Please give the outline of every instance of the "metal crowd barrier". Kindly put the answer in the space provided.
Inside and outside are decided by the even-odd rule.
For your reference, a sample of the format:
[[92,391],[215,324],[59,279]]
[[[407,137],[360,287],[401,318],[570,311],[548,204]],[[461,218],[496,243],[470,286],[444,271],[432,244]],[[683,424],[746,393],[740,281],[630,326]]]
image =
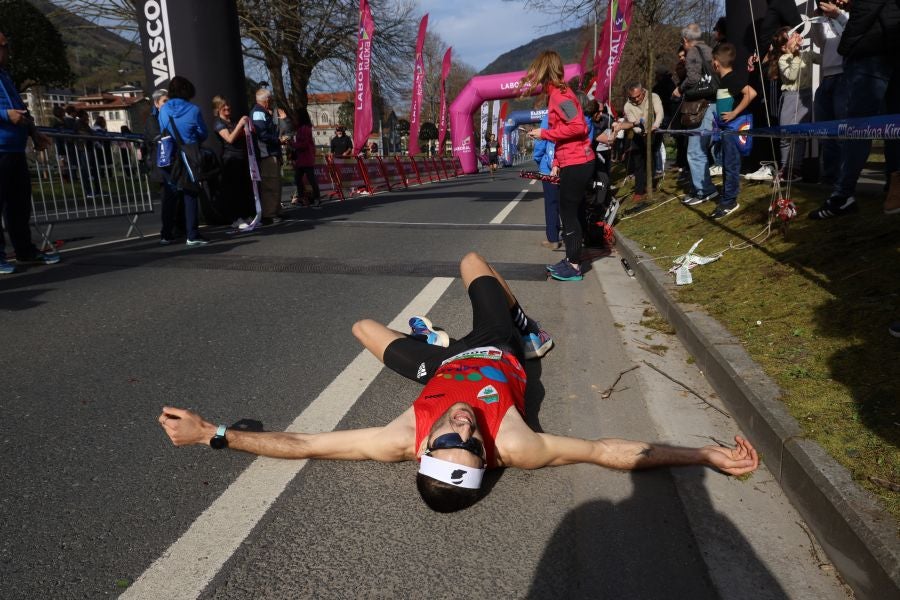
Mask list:
[[126,238],[136,232],[141,238],[144,234],[136,224],[140,215],[153,212],[150,186],[141,164],[142,137],[134,135],[82,135],[63,132],[55,129],[39,128],[53,141],[49,148],[37,153],[29,144],[27,155],[32,177],[32,224],[41,236],[45,248],[51,245],[50,236],[56,223],[96,218],[122,216],[129,222]]

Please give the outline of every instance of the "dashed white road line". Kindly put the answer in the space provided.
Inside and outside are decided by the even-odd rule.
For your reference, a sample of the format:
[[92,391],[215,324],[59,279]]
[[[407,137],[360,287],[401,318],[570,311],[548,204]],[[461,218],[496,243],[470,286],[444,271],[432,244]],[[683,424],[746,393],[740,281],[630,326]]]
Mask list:
[[507,216],[508,216],[529,190],[526,187],[490,221],[490,224],[501,224]]
[[[188,530],[159,557],[119,598],[127,599],[165,598],[169,600],[197,598],[240,545],[290,482],[306,466],[307,460],[293,461],[260,457],[255,460],[191,526]],[[288,427],[287,431],[321,432],[333,430],[383,368],[380,362],[364,349],[339,375]],[[398,315],[388,326],[401,331],[406,328],[409,315],[426,314],[450,285],[454,278],[433,278],[422,290]]]

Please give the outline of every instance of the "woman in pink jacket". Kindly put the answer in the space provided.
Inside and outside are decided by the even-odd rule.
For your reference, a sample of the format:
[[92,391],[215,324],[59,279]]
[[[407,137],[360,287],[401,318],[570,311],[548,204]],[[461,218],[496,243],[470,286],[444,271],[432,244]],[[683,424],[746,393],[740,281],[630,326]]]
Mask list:
[[[320,192],[314,170],[316,150],[313,138],[311,118],[306,108],[302,107],[295,110],[297,129],[292,142],[292,146],[294,150],[294,179],[298,192],[304,189],[302,185],[304,174],[312,190],[312,196],[310,200],[313,208],[321,208],[321,201]],[[304,205],[309,205],[305,201]]]
[[532,129],[528,135],[534,139],[543,139],[555,143],[555,152],[551,174],[560,176],[560,209],[566,254],[566,258],[548,268],[552,278],[563,281],[581,281],[582,229],[579,220],[579,208],[585,193],[591,184],[594,170],[594,155],[588,135],[588,130],[579,100],[564,80],[564,68],[561,58],[556,52],[547,50],[541,53],[529,67],[521,83],[523,94],[528,94],[538,86],[542,86],[544,93],[548,95],[548,129]]

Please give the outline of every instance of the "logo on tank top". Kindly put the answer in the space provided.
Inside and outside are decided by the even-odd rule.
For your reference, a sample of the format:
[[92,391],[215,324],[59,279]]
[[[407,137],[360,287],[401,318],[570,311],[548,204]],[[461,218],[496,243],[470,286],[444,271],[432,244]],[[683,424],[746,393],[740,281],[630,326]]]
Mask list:
[[478,392],[477,397],[478,399],[486,404],[490,404],[495,403],[499,401],[499,394],[497,390],[492,385],[488,385],[483,388]]

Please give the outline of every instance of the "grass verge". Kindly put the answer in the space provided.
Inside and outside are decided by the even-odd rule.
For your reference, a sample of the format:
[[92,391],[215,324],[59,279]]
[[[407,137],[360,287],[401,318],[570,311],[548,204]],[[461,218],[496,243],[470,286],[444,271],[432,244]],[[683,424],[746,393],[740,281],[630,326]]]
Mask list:
[[[712,202],[689,208],[681,204],[671,175],[662,182],[649,208],[629,215],[630,200],[623,201],[624,217],[616,229],[638,243],[664,270],[672,267],[672,258],[685,253],[696,240],[704,239],[696,252],[704,256],[726,250],[718,261],[693,269],[693,284],[678,288],[677,301],[701,305],[740,339],[750,356],[782,387],[784,403],[803,428],[804,434],[821,445],[900,522],[900,449],[900,341],[887,333],[889,323],[900,320],[900,218],[882,214],[882,194],[874,189],[857,194],[860,213],[826,221],[811,221],[805,217],[829,194],[828,186],[795,184],[787,195],[795,202],[799,215],[781,232],[777,224],[767,239],[755,238],[765,228],[772,184],[741,181],[740,210],[720,221],[711,220]],[[619,194],[630,191],[626,183]]]

